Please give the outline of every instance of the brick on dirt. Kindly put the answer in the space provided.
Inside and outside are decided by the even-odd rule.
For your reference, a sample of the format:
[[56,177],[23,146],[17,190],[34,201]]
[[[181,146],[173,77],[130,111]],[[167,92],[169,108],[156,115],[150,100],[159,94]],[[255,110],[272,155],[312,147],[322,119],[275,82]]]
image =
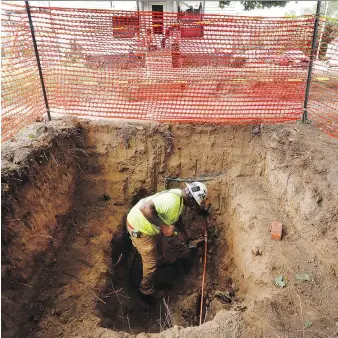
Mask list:
[[273,221],[272,223],[271,221],[271,239],[274,240],[280,241],[282,238],[282,222],[277,221]]

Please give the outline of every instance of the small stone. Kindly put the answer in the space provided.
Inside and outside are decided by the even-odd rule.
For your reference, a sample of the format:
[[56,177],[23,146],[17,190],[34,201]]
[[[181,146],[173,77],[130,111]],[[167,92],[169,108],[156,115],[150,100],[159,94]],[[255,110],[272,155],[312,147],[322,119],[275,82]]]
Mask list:
[[52,309],[51,311],[51,315],[54,316],[56,311],[54,310],[56,309]]
[[214,251],[213,248],[209,248],[208,251],[209,254],[213,254]]
[[215,229],[214,234],[216,238],[218,238],[220,234],[220,231],[217,229]]
[[61,318],[59,319],[61,323],[66,324],[68,322],[68,318],[63,317],[59,317]]
[[236,311],[244,311],[247,307],[246,305],[242,304],[238,304],[234,306],[233,310]]
[[257,136],[261,134],[261,129],[260,125],[256,125],[258,126],[253,126],[251,130],[253,136]]
[[321,205],[323,201],[323,200],[322,196],[318,196],[316,200],[317,205]]
[[254,256],[261,256],[262,254],[262,250],[258,247],[260,246],[254,246],[256,247],[252,248],[252,252]]

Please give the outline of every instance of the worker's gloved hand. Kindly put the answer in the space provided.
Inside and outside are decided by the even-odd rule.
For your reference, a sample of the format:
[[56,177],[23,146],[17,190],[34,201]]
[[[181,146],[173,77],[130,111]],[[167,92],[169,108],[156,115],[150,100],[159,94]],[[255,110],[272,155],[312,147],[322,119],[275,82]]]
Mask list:
[[205,241],[204,237],[199,239],[189,241],[189,243],[188,247],[191,248],[197,248],[198,246],[199,245]]
[[175,229],[176,228],[172,225],[164,225],[162,226],[161,227],[162,233],[166,236],[168,237],[173,236]]
[[211,211],[211,203],[208,203],[208,201],[203,201],[199,209],[200,214],[204,217],[208,217],[210,215]]

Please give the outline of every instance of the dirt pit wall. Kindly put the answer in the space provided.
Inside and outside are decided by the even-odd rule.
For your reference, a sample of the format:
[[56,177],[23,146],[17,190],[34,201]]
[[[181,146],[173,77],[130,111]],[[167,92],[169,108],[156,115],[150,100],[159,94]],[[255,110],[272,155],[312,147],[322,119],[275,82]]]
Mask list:
[[[17,323],[31,319],[30,304],[24,304],[22,300],[28,299],[36,294],[37,290],[31,285],[35,278],[46,265],[53,264],[53,251],[61,246],[69,214],[73,201],[77,177],[77,170],[75,157],[76,151],[75,145],[79,130],[77,123],[58,122],[47,125],[41,124],[31,127],[13,142],[6,142],[2,149],[2,290],[5,291],[2,298],[3,320],[3,329],[11,334],[18,324],[6,326],[9,317]],[[24,305],[28,308],[26,316],[19,310]]]
[[[253,136],[250,126],[199,126],[76,120],[60,120],[51,125],[37,125],[13,142],[3,145],[3,187],[2,231],[3,329],[3,336],[115,337],[134,336],[189,337],[209,335],[214,337],[283,336],[301,337],[306,323],[306,336],[311,337],[325,337],[336,333],[337,267],[333,258],[337,252],[337,156],[337,143],[308,126],[263,127],[261,135]],[[179,187],[176,183],[166,184],[165,177],[214,177],[207,183],[213,210],[207,224],[208,232],[207,268],[202,326],[194,327],[199,321],[199,308],[204,244],[190,251],[170,239],[162,239],[166,262],[159,268],[158,282],[167,288],[169,296],[163,304],[149,304],[142,301],[137,294],[137,285],[141,277],[141,260],[122,234],[124,218],[130,207],[141,197],[166,188]],[[205,220],[194,213],[185,212],[184,219],[189,238],[197,240],[203,233]],[[281,242],[270,241],[270,223],[275,220],[283,222],[283,238]],[[273,279],[282,275],[287,284],[281,289],[276,286]],[[18,148],[29,144],[22,160],[18,161]],[[299,282],[295,277],[300,274],[308,274],[309,280]],[[122,252],[126,258],[116,266]]]

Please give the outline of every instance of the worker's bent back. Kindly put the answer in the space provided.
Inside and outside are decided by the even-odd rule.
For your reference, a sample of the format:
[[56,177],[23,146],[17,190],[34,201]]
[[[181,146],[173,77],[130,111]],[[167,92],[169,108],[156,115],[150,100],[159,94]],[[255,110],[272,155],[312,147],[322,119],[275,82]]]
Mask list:
[[150,200],[154,203],[157,212],[163,223],[169,225],[173,224],[178,221],[179,218],[183,211],[183,200],[182,193],[180,189],[172,189],[170,190],[163,191],[151,196],[145,198],[141,200],[132,208],[128,214],[127,218],[127,222],[136,230],[148,235],[155,235],[161,233],[158,229],[146,219],[140,209],[143,204]]

